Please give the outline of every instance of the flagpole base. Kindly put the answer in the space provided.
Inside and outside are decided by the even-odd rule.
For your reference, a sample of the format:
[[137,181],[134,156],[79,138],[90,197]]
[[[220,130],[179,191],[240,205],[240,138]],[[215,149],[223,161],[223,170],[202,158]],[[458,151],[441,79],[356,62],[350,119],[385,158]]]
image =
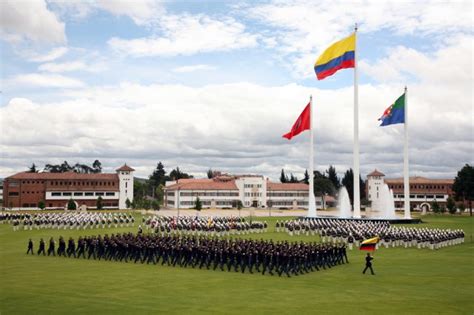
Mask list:
[[315,203],[315,199],[314,195],[310,195],[308,205],[308,210],[307,217],[316,217],[317,215],[316,207]]

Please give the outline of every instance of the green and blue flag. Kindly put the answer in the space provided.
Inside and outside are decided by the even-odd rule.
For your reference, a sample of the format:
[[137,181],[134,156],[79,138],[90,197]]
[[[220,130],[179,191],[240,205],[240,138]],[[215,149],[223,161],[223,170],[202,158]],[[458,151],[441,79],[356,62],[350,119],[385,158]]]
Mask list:
[[405,123],[405,93],[399,97],[396,101],[385,110],[383,114],[378,120],[381,120],[382,122],[380,126],[386,126],[394,124],[403,123]]

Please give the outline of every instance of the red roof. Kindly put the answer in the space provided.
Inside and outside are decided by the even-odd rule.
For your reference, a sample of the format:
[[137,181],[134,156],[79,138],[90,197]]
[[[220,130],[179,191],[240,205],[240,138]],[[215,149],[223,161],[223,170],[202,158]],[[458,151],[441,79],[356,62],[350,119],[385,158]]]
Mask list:
[[31,180],[92,180],[96,179],[107,180],[118,180],[118,175],[114,173],[101,173],[87,174],[71,172],[57,173],[43,172],[39,173],[25,172],[21,172],[8,177],[6,179]]
[[304,183],[281,183],[267,182],[267,190],[271,191],[308,191],[309,187],[310,186]]
[[125,163],[125,164],[116,170],[117,171],[127,171],[132,172],[136,170],[132,168]]
[[386,175],[376,169],[375,170],[368,174],[367,177],[372,176],[384,176]]
[[[412,184],[452,184],[454,183],[454,179],[431,179],[423,177],[416,176],[414,177],[410,177],[409,179],[409,183]],[[392,179],[385,179],[385,183],[390,184],[403,184],[405,179],[401,178],[394,178]]]
[[219,181],[211,179],[180,179],[177,183],[166,187],[165,190],[225,190],[238,190],[237,186],[235,185],[235,181]]

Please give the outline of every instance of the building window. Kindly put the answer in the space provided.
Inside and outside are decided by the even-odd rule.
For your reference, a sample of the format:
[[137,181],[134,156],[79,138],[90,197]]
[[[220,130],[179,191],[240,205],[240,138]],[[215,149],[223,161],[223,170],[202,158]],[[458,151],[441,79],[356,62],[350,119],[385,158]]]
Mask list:
[[70,196],[73,194],[70,192],[63,192],[63,194],[61,195],[66,196]]
[[96,192],[95,195],[98,196],[104,196],[104,193],[102,192]]
[[84,195],[87,196],[93,196],[94,195],[93,192],[85,192]]
[[61,196],[61,193],[59,192],[52,192],[51,195],[54,196]]
[[74,196],[83,196],[83,193],[81,192],[74,192]]
[[129,187],[126,185],[129,183],[125,182],[125,188]]
[[19,196],[19,192],[9,192],[9,194],[7,195],[12,196]]
[[106,196],[113,196],[116,194],[113,192],[106,192]]

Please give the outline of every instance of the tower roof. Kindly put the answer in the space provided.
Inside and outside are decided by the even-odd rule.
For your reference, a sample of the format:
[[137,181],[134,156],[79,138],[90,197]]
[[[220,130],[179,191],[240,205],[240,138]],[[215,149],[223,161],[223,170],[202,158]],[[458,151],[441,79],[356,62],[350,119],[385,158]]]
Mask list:
[[367,177],[372,176],[384,176],[386,175],[376,169],[375,170],[368,174]]
[[117,171],[125,171],[132,172],[136,170],[132,168],[125,163],[125,164],[116,170]]

